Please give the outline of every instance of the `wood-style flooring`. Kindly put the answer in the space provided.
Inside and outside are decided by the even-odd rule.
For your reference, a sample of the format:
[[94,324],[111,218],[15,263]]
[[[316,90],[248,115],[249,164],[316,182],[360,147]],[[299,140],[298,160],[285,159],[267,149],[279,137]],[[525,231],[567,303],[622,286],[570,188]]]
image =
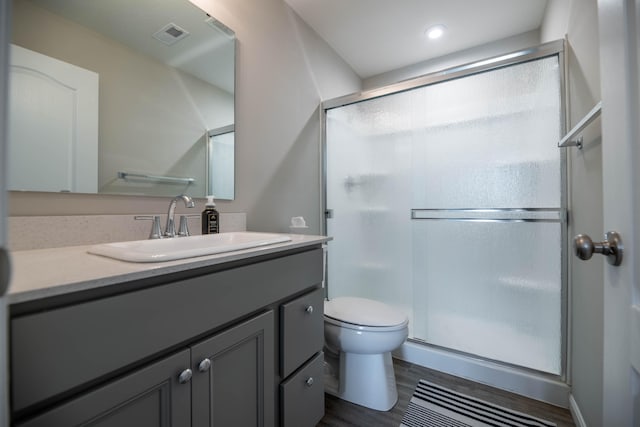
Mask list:
[[576,427],[568,410],[527,398],[505,391],[435,371],[406,362],[394,359],[394,365],[399,396],[398,403],[388,412],[381,412],[362,407],[336,398],[330,395],[325,394],[325,416],[317,426],[332,427],[345,427],[349,426],[364,427],[387,426],[399,426],[408,403],[419,379],[423,379],[480,399],[556,423],[558,427]]

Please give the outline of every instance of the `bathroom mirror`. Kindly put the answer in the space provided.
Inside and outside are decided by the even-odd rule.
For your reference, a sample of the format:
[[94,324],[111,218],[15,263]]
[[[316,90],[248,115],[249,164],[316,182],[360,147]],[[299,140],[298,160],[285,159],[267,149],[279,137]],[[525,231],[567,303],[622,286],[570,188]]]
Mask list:
[[[169,196],[185,193],[198,198],[212,193],[220,199],[234,199],[234,132],[225,132],[224,138],[210,136],[234,127],[235,35],[231,30],[187,0],[13,0],[9,128],[9,190]],[[78,83],[68,75],[83,74],[89,83]],[[62,66],[71,70],[58,77]],[[216,153],[223,153],[224,159],[215,158]]]

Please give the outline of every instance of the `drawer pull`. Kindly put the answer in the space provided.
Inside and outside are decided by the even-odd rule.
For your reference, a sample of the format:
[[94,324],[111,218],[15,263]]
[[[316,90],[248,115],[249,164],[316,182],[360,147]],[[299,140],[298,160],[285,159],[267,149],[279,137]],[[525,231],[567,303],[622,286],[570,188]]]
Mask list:
[[209,358],[205,358],[200,362],[198,366],[198,370],[201,372],[205,372],[209,370],[211,366],[211,361]]
[[309,377],[305,382],[307,386],[307,387],[311,387],[314,383],[314,381],[313,377]]
[[192,370],[190,369],[185,369],[185,370],[181,372],[178,378],[179,383],[182,384],[189,382],[192,377]]
[[306,307],[305,310],[308,314],[312,314],[314,310],[312,305],[310,305]]

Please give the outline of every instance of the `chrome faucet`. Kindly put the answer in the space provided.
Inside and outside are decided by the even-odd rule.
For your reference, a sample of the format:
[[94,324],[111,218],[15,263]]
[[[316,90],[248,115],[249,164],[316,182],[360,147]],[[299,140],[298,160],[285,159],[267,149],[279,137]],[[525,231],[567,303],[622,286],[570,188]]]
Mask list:
[[166,237],[175,237],[175,226],[174,215],[176,204],[178,200],[182,200],[187,208],[193,208],[195,205],[191,197],[182,194],[173,198],[170,203],[167,218],[164,235]]

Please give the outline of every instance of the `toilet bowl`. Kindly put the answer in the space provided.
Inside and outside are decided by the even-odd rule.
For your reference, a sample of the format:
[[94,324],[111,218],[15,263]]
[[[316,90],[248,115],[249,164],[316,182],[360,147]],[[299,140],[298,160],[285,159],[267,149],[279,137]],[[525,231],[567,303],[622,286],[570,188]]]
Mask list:
[[397,401],[397,391],[391,353],[405,341],[408,335],[408,319],[405,314],[383,303],[368,299],[352,297],[339,297],[325,302],[325,388],[326,392],[356,404],[381,411],[387,411],[393,407]]

